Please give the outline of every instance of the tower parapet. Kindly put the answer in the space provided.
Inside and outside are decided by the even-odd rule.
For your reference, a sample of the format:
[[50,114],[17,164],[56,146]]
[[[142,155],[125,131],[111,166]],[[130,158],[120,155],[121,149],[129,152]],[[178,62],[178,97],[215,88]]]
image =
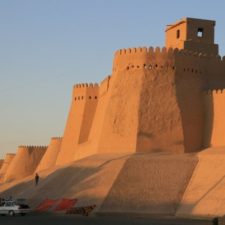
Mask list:
[[92,124],[98,102],[99,92],[99,85],[91,83],[89,84],[85,83],[82,83],[74,85],[71,105],[64,133],[60,151],[57,158],[56,164],[61,165],[65,163],[73,161],[77,146],[82,143],[87,142],[88,138]]

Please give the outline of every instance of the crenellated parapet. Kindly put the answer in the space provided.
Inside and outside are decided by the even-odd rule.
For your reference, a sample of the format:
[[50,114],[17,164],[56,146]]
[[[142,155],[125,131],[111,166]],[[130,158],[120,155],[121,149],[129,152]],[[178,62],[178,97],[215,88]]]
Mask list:
[[53,137],[50,139],[55,140],[59,140],[63,138],[61,137]]
[[24,149],[36,150],[40,150],[47,149],[48,146],[40,146],[26,145],[21,145],[17,147]]
[[165,68],[169,69],[175,67],[177,60],[185,58],[187,62],[188,60],[192,60],[193,64],[197,60],[212,60],[216,61],[220,63],[225,63],[225,57],[221,58],[219,55],[202,53],[195,51],[180,49],[165,48],[155,47],[157,48],[149,47],[150,48],[144,47],[140,47],[138,48],[130,48],[117,50],[114,55],[113,72],[123,69],[153,69],[157,70]]
[[218,95],[225,94],[225,88],[223,89],[213,89],[205,90],[204,93],[206,95]]
[[160,68],[161,65],[163,60],[166,64],[166,61],[168,65],[173,66],[174,64],[172,58],[174,51],[173,49],[169,49],[157,47],[156,48],[150,47],[151,48],[142,47],[138,47],[140,48],[135,48],[121,49],[115,52],[113,67],[113,72],[116,72],[117,70],[126,69],[153,69]]
[[99,85],[96,83],[78,83],[80,84],[75,84],[73,90],[73,100],[78,102],[84,100],[97,100],[98,98]]

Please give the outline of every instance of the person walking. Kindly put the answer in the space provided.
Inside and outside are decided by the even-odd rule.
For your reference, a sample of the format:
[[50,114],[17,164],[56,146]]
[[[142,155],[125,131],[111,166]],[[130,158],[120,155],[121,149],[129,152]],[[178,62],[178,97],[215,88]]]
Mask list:
[[35,185],[37,186],[39,182],[40,177],[39,177],[38,173],[36,173],[35,178]]

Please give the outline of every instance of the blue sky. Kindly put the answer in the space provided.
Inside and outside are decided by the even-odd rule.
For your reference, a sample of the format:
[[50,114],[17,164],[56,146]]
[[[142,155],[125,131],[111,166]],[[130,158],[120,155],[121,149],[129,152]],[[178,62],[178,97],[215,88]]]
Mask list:
[[113,55],[114,51],[120,48],[144,46],[164,46],[164,30],[166,25],[184,17],[191,17],[216,20],[216,41],[220,46],[220,54],[225,56],[225,1],[221,0],[136,0],[116,0],[110,1],[100,0],[0,0],[0,108],[0,158],[4,157],[6,152],[16,152],[17,146],[21,144],[34,145],[46,145],[52,136],[62,136],[71,100],[71,93],[73,84],[81,82],[99,82],[107,75],[111,73]]

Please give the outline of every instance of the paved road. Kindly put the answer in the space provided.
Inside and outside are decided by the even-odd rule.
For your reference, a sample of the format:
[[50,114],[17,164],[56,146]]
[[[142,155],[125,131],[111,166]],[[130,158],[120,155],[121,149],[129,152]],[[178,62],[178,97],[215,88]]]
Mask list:
[[32,214],[21,217],[17,216],[13,217],[5,216],[0,217],[0,224],[3,225],[70,225],[74,224],[79,225],[84,225],[88,224],[93,225],[147,225],[213,225],[212,221],[205,219],[192,219],[170,218],[152,218],[146,217],[128,216],[130,217],[114,216],[115,217],[110,216],[82,217],[84,216],[74,215],[46,214]]

